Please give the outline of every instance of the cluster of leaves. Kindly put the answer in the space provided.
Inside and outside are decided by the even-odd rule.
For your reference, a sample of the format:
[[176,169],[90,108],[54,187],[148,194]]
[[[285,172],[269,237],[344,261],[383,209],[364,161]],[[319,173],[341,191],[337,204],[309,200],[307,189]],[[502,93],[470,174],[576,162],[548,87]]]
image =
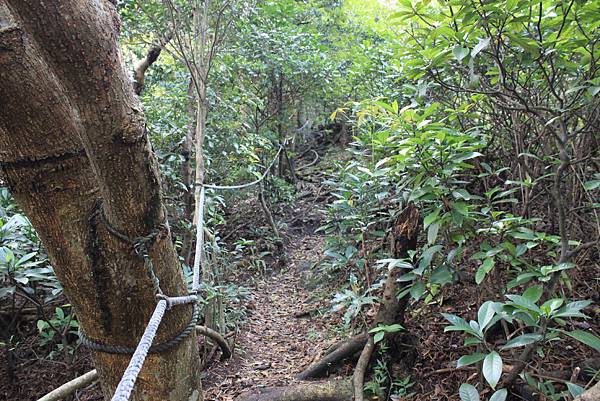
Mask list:
[[[475,266],[474,282],[486,300],[479,309],[483,320],[468,323],[455,315],[444,316],[453,324],[447,329],[468,332],[479,351],[460,359],[459,364],[478,363],[488,384],[495,389],[502,373],[502,351],[526,346],[543,359],[546,349],[568,336],[598,351],[599,339],[591,330],[571,330],[570,320],[587,318],[582,310],[590,307],[590,301],[577,299],[576,293],[556,297],[556,282],[561,281],[567,290],[572,290],[569,273],[578,267],[572,257],[587,247],[598,247],[598,186],[594,132],[598,124],[598,59],[594,47],[600,37],[597,8],[586,2],[534,2],[526,1],[467,3],[458,1],[438,2],[402,0],[387,23],[398,29],[402,42],[386,40],[379,44],[401,59],[400,70],[389,64],[386,74],[397,79],[393,89],[382,91],[373,99],[351,102],[333,113],[349,115],[355,125],[353,149],[356,159],[342,167],[332,186],[337,199],[330,207],[331,218],[324,230],[328,234],[325,266],[348,271],[362,279],[350,278],[348,288],[335,297],[336,304],[346,307],[346,319],[361,316],[360,307],[371,307],[381,282],[366,275],[369,258],[379,258],[379,279],[387,269],[402,269],[399,279],[405,286],[397,297],[409,296],[427,303],[435,300],[441,286],[463,281]],[[352,250],[362,249],[361,238],[375,238],[397,206],[413,202],[422,210],[424,235],[418,250],[399,261],[379,253],[360,253]],[[505,331],[506,343],[500,347],[486,339],[486,330],[497,323],[521,328],[515,331]],[[479,392],[467,383],[460,390],[461,399],[479,399]],[[507,398],[507,388],[492,394],[493,401]],[[570,392],[576,394],[576,384],[569,383]],[[532,382],[526,372],[521,376]]]
[[[8,312],[7,316],[11,317],[2,330],[2,336],[13,344],[21,339],[16,335],[20,328],[21,323],[20,312],[28,306],[35,310],[40,338],[40,346],[50,345],[51,354],[55,344],[61,350],[65,345],[70,346],[72,341],[63,344],[62,340],[70,333],[70,329],[77,327],[77,322],[70,313],[66,319],[63,309],[56,307],[54,316],[47,313],[48,309],[62,300],[62,288],[54,273],[40,240],[28,219],[24,216],[15,203],[7,188],[1,187],[0,192],[0,306]],[[71,340],[77,337],[70,336]]]

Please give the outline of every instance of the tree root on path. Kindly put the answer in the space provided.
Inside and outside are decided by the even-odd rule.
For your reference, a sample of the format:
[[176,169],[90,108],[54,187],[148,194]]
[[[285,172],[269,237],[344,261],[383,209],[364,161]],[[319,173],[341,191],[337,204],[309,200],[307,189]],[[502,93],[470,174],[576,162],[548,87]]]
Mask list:
[[363,350],[368,339],[368,334],[361,334],[346,341],[339,346],[335,347],[334,351],[328,354],[320,360],[312,364],[298,375],[298,379],[305,380],[322,377],[326,376],[329,370],[337,366],[346,359],[351,357],[357,353]]
[[374,338],[370,335],[367,343],[363,349],[354,371],[353,378],[353,384],[355,396],[355,401],[364,401],[363,387],[364,389],[364,380],[366,373],[370,360],[375,348]]
[[196,328],[197,333],[204,336],[208,337],[215,341],[219,346],[222,353],[221,360],[227,359],[231,357],[232,353],[228,343],[222,335],[214,330],[207,327],[198,325]]
[[[326,375],[330,369],[334,367],[344,360],[361,351],[360,357],[356,366],[353,378],[354,391],[356,395],[355,401],[362,401],[365,376],[372,356],[376,347],[373,337],[366,333],[355,337],[304,370],[298,377],[303,380]],[[414,204],[410,203],[396,218],[392,228],[391,251],[393,257],[400,259],[408,257],[408,251],[416,249],[417,240],[421,220],[419,211]],[[382,296],[382,302],[370,328],[375,328],[380,324],[386,326],[396,324],[404,325],[404,317],[409,301],[408,293],[399,299],[397,298],[398,286],[397,281],[398,269],[391,268],[388,272]],[[400,333],[392,332],[385,334],[391,356],[398,358],[403,344],[400,337]]]
[[325,382],[317,382],[295,385],[284,387],[275,387],[263,389],[251,394],[243,394],[234,401],[350,401],[353,397],[353,387],[350,380],[333,380]]

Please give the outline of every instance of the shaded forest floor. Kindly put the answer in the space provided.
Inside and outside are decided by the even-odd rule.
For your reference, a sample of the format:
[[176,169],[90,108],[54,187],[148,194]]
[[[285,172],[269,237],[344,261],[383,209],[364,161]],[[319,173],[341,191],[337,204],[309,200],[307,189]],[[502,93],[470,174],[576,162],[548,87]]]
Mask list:
[[[250,301],[246,303],[247,313],[246,321],[240,326],[235,345],[234,358],[214,365],[208,369],[204,383],[205,399],[213,401],[230,401],[243,392],[261,387],[284,386],[296,382],[295,376],[305,367],[320,358],[325,350],[340,340],[336,327],[341,323],[335,319],[322,317],[330,309],[329,294],[322,284],[313,282],[311,270],[322,258],[324,236],[314,231],[324,223],[324,209],[328,199],[323,193],[323,187],[315,177],[318,165],[312,168],[305,178],[310,180],[298,182],[299,189],[296,202],[275,212],[275,219],[283,228],[280,233],[284,242],[285,255],[276,255],[276,260],[284,261],[280,268],[275,261],[267,268],[265,274],[256,277],[246,277],[246,282],[251,292]],[[235,207],[235,214],[254,221],[253,224],[265,224],[262,212],[253,205],[257,202],[252,198]]]

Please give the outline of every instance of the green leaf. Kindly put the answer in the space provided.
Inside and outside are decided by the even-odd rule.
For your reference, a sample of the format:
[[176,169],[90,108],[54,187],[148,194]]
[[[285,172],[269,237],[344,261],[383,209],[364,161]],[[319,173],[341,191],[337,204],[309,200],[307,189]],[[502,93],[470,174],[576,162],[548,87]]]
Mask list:
[[452,191],[452,195],[453,195],[455,199],[471,200],[472,199],[478,198],[479,197],[469,194],[469,192],[463,189],[457,189]]
[[495,262],[494,258],[488,258],[486,259],[485,259],[482,265],[481,265],[476,273],[476,275],[475,279],[477,284],[481,284],[485,278],[485,277],[493,268],[495,264]]
[[453,276],[451,270],[444,265],[434,270],[429,279],[429,283],[436,284],[442,285],[450,283],[453,281]]
[[374,343],[377,343],[381,341],[384,337],[385,336],[385,332],[384,331],[380,331],[376,333],[375,332],[374,339]]
[[540,52],[539,50],[539,46],[537,42],[531,39],[525,38],[519,35],[515,34],[509,34],[511,41],[512,41],[519,46],[535,57],[538,57]]
[[580,330],[576,330],[569,332],[564,332],[569,336],[579,341],[584,344],[589,346],[599,352],[600,352],[600,338],[592,333],[586,331]]
[[38,320],[37,323],[37,327],[39,332],[42,333],[45,329],[49,327],[49,325],[46,321],[42,320]]
[[428,248],[423,252],[421,260],[419,264],[419,268],[425,269],[426,268],[430,265],[434,255],[443,248],[439,245],[434,246]]
[[489,384],[494,390],[498,383],[502,373],[502,369],[503,365],[501,356],[495,351],[493,351],[484,358],[482,371],[485,378]]
[[489,401],[505,401],[505,400],[507,397],[508,392],[507,389],[501,389],[497,391],[491,396]]
[[600,180],[592,180],[584,183],[583,186],[585,190],[590,191],[595,189],[600,188]]
[[458,316],[450,314],[442,313],[442,316],[451,323],[451,326],[446,326],[444,329],[445,332],[450,331],[464,331],[477,337],[481,337],[480,336],[479,332],[473,329],[465,320]]
[[436,222],[436,223],[431,224],[428,229],[428,232],[427,236],[428,244],[434,244],[437,238],[438,233],[440,226],[440,224]]
[[494,307],[495,303],[492,301],[485,301],[480,307],[478,311],[478,323],[481,329],[481,330],[485,330],[487,326],[492,320],[496,312]]
[[454,47],[452,52],[455,58],[460,62],[469,54],[469,49],[459,46],[455,46],[457,47]]
[[466,217],[468,217],[469,213],[467,204],[463,202],[455,202],[452,206],[452,208],[462,215]]
[[538,285],[534,285],[534,286],[528,288],[523,294],[523,296],[533,303],[536,303],[540,298],[543,293],[543,289],[542,287]]
[[588,306],[593,302],[590,301],[576,301],[568,304],[559,309],[556,313],[552,315],[553,318],[560,317],[577,317],[586,318],[587,316],[582,313],[581,314],[581,310]]
[[425,291],[426,287],[424,283],[420,281],[418,281],[412,286],[410,290],[410,294],[414,299],[418,301],[421,298]]
[[483,360],[486,356],[486,354],[480,353],[473,353],[473,354],[462,356],[457,362],[457,368],[479,362],[479,361]]
[[427,215],[424,219],[424,228],[426,228],[438,218],[439,214],[441,209],[438,208],[433,212]]
[[459,395],[461,400],[464,401],[480,401],[480,397],[478,392],[476,388],[470,384],[466,383],[462,383],[459,389]]
[[582,387],[576,384],[569,382],[566,383],[568,389],[570,393],[574,398],[585,392],[585,389]]
[[544,337],[540,334],[534,333],[527,333],[512,339],[505,344],[501,349],[502,350],[519,347],[533,343],[542,339]]
[[541,314],[541,311],[538,306],[533,303],[528,299],[522,296],[516,295],[506,295],[506,297],[512,301],[512,304],[520,308],[536,312],[536,313]]

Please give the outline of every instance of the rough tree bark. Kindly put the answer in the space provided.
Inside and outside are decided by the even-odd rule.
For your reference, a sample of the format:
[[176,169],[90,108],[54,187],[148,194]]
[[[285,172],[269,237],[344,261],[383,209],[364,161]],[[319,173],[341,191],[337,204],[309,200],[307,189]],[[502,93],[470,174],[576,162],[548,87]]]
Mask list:
[[[50,2],[27,0],[0,0],[0,159],[2,172],[17,201],[32,221],[46,247],[57,275],[77,312],[81,326],[95,340],[132,347],[136,345],[155,306],[153,286],[146,273],[143,259],[132,253],[131,246],[109,232],[109,225],[130,238],[145,236],[166,220],[160,192],[158,168],[145,132],[143,113],[124,69],[118,44],[119,20],[114,3],[96,0],[58,0]],[[194,333],[178,346],[166,352],[149,356],[138,379],[133,400],[185,400],[202,398],[196,338]],[[167,295],[184,295],[187,291],[168,229],[161,230],[149,251],[163,290]],[[112,394],[129,360],[129,355],[94,353],[93,357],[106,398]],[[167,313],[156,338],[160,343],[181,332],[191,318],[191,306],[175,308]]]

